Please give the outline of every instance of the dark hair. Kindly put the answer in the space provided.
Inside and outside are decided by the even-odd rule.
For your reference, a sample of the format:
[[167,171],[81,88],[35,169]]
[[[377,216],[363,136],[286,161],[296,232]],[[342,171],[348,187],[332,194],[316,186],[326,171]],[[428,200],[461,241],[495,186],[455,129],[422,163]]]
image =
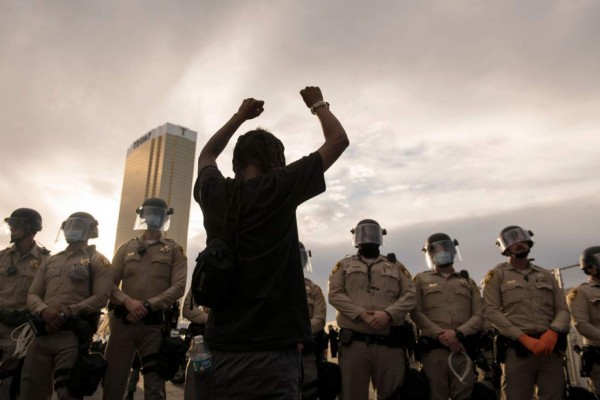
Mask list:
[[251,164],[261,169],[262,173],[269,174],[272,170],[285,166],[284,148],[283,143],[267,130],[260,129],[247,132],[239,137],[235,146],[233,154],[233,168],[236,178],[240,176],[243,169]]

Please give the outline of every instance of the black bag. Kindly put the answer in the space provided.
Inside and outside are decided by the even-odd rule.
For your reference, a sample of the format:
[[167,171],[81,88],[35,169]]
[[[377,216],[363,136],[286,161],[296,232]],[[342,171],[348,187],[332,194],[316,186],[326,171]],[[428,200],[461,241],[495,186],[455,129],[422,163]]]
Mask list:
[[99,353],[93,353],[87,354],[79,353],[74,366],[71,370],[68,385],[69,392],[74,396],[90,396],[94,394],[97,389],[98,385],[103,378],[107,368],[107,364],[103,356]]
[[341,388],[341,371],[338,365],[334,363],[326,361],[317,362],[318,378],[318,398],[321,400],[333,400],[337,398]]
[[169,380],[174,377],[185,358],[187,350],[187,347],[183,339],[179,337],[164,337],[159,352],[156,357],[156,372],[162,379]]
[[220,306],[229,303],[232,284],[233,283],[235,266],[235,254],[233,249],[227,242],[220,238],[214,238],[198,256],[196,260],[196,266],[193,273],[191,286],[194,302],[197,304],[212,308]]

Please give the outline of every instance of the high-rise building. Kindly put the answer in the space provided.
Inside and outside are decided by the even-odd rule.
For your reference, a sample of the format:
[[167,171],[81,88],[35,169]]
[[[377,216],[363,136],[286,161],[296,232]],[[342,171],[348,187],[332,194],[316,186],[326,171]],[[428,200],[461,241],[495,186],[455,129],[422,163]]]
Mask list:
[[116,237],[115,249],[124,242],[139,235],[139,231],[133,231],[136,215],[135,210],[142,204],[145,199],[152,197],[159,197],[163,199],[174,209],[169,230],[164,233],[166,237],[173,239],[185,249],[187,248],[187,238],[194,169],[195,153],[197,133],[186,128],[168,123],[150,131],[134,141],[127,151],[125,169]]

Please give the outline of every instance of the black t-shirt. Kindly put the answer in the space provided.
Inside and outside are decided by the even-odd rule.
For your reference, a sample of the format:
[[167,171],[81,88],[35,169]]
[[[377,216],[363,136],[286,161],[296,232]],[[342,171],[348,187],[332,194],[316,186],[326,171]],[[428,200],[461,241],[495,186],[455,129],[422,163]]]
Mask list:
[[[296,208],[305,201],[325,191],[324,171],[320,154],[315,152],[279,170],[243,182],[238,190],[240,194],[239,211],[229,210],[240,214],[237,226],[237,269],[232,296],[235,304],[211,309],[205,333],[206,342],[214,349],[238,351],[268,350],[312,341],[312,336],[299,248],[296,218]],[[223,229],[225,218],[236,183],[235,179],[225,178],[216,167],[206,167],[200,173],[194,189],[194,197],[203,211],[207,242],[224,234]]]

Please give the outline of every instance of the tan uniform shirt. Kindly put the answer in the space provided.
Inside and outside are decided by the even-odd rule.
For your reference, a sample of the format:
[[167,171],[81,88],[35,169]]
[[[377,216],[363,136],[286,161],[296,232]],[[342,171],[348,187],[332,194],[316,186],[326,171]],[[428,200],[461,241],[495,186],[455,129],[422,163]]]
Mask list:
[[[110,262],[100,253],[95,250],[95,246],[87,246],[73,252],[65,250],[52,256],[43,264],[39,268],[29,290],[27,301],[28,308],[34,315],[38,315],[48,307],[54,307],[69,306],[74,316],[85,315],[97,312],[106,306],[111,292],[112,280],[112,273]],[[92,291],[90,294],[90,278],[92,282]],[[91,267],[92,276],[88,275]]]
[[313,282],[308,278],[305,277],[304,279],[307,298],[311,323],[311,327],[313,334],[318,332],[324,330],[326,319],[326,304],[324,296],[320,287]]
[[421,335],[435,338],[444,330],[457,329],[465,335],[471,335],[480,331],[482,326],[482,319],[483,305],[480,293],[474,281],[463,277],[455,272],[446,278],[441,273],[432,270],[421,272],[415,276],[416,298],[416,307],[411,313],[411,317],[421,331]]
[[358,317],[363,311],[385,311],[389,313],[392,320],[391,325],[402,325],[405,321],[406,314],[414,308],[416,302],[414,284],[410,274],[400,262],[393,263],[380,254],[376,259],[368,261],[357,255],[353,255],[340,260],[333,269],[329,279],[329,289],[328,298],[331,305],[337,309],[336,320],[339,327],[346,328],[362,333],[389,335],[389,326],[377,331],[372,329]]
[[[116,305],[121,305],[128,298],[149,302],[153,311],[169,308],[184,295],[187,276],[187,260],[182,248],[175,241],[162,237],[153,244],[145,244],[143,237],[136,238],[122,244],[113,257],[114,279],[114,285],[111,302]],[[145,248],[142,254],[137,250]]]
[[192,292],[193,291],[189,290],[185,298],[182,311],[182,316],[192,322],[204,325],[207,323],[209,309],[205,307],[194,305],[192,309],[189,308],[192,302]]
[[49,255],[49,251],[35,243],[31,251],[22,257],[15,245],[0,251],[0,311],[23,311],[27,309],[27,295],[31,284],[40,265],[48,259]]
[[589,276],[587,283],[583,283],[578,287],[571,290],[567,297],[567,302],[570,309],[574,326],[583,337],[585,345],[594,346],[600,346],[600,283]]
[[501,334],[515,340],[524,333],[541,333],[552,327],[561,332],[567,332],[569,328],[570,316],[563,291],[550,271],[530,263],[528,267],[523,270],[516,269],[510,263],[506,262],[497,266],[489,272],[484,279],[483,295],[487,317],[496,327]]

